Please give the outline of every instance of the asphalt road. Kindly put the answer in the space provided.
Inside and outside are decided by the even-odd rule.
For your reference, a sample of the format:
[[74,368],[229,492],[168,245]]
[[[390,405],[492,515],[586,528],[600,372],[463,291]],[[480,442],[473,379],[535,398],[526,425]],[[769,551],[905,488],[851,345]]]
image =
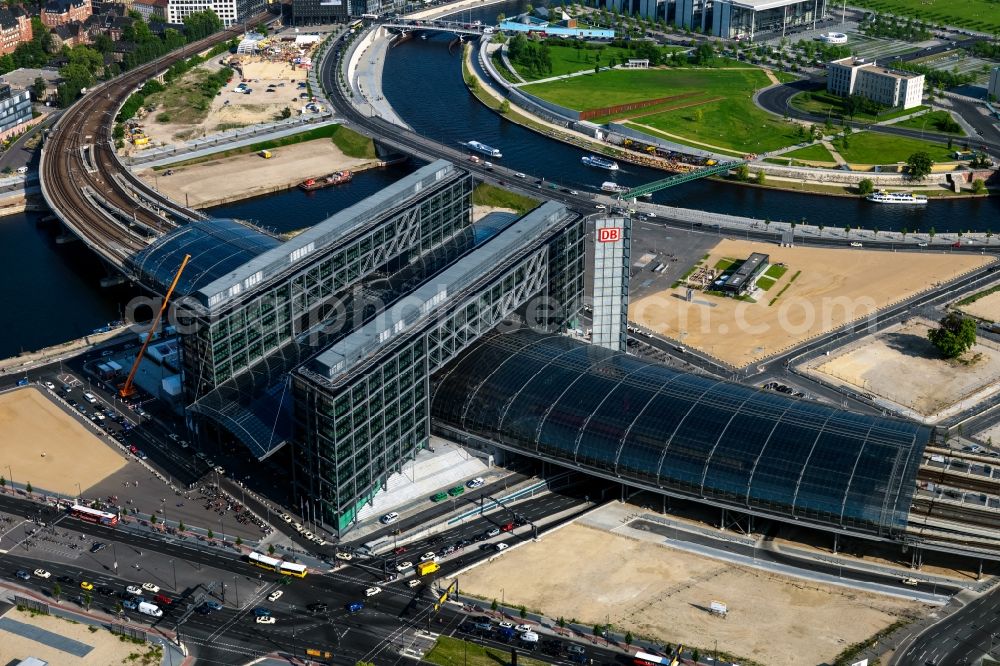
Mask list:
[[1000,590],[995,588],[992,592],[975,600],[924,631],[904,650],[896,652],[888,666],[953,666],[978,663],[979,658],[988,653],[995,658],[1000,657]]

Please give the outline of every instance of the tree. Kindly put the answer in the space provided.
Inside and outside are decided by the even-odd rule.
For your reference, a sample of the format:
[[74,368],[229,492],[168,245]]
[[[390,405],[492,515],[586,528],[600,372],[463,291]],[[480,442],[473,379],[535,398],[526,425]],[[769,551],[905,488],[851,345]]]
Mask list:
[[32,87],[32,92],[36,101],[42,101],[45,96],[46,89],[47,87],[44,78],[40,77],[35,77]]
[[597,624],[595,624],[593,628],[593,635],[596,636],[602,636],[603,634],[603,629],[601,625]]
[[910,155],[906,160],[909,176],[912,180],[921,180],[930,174],[934,163],[929,154],[923,151],[919,151]]
[[928,231],[928,235],[930,240],[933,241],[934,238],[936,234],[936,231],[934,227],[931,227]]
[[976,343],[976,322],[972,319],[961,315],[955,312],[951,312],[941,319],[939,327],[928,332],[928,339],[934,345],[944,358],[952,359],[960,356],[971,348]]
[[290,108],[286,106],[282,110],[280,114],[280,119],[287,119],[291,117],[292,113]]
[[693,659],[696,665],[700,658],[700,653],[699,651],[696,647],[693,651],[692,656]]
[[634,639],[633,634],[629,631],[627,631],[624,637],[625,645],[626,643],[627,648],[630,647]]
[[7,483],[7,482],[5,478],[6,477],[0,476],[0,488],[5,488]]
[[564,628],[566,624],[566,622],[563,616],[559,616],[557,620],[557,624],[560,628]]
[[158,522],[158,518],[155,514],[151,514],[150,519],[150,523],[154,525]]
[[268,554],[272,556],[274,555],[275,551],[274,545],[269,543],[268,548]]
[[492,601],[491,606],[491,610],[495,612],[498,608],[498,603],[495,597]]
[[871,194],[874,190],[874,182],[870,179],[866,178],[859,181],[858,186],[858,190],[861,195],[866,196]]
[[522,619],[526,618],[527,613],[526,609],[524,605],[521,605],[519,609],[519,615]]
[[207,538],[212,539],[214,539],[214,533],[210,527],[207,531]]
[[972,189],[975,194],[987,194],[988,190],[983,179],[982,178],[978,178],[973,181]]
[[26,489],[27,493],[31,494],[33,492],[33,488],[31,483],[29,481],[26,485]]
[[496,20],[498,25],[504,21],[506,17],[504,13],[502,12],[501,12],[497,14]]
[[177,526],[178,531],[185,531],[186,527],[182,520],[178,524],[178,528]]
[[763,169],[762,169],[756,173],[756,181],[758,185],[766,185],[766,175]]
[[54,583],[51,590],[53,598],[59,601],[62,591],[61,587],[58,583]]
[[501,114],[506,114],[510,112],[511,105],[508,99],[504,99],[501,103],[498,109]]
[[93,600],[93,595],[89,592],[85,592],[82,597],[83,603],[86,609],[89,611]]
[[749,168],[747,164],[744,163],[739,165],[736,169],[736,178],[741,181],[745,182],[749,179],[750,173]]

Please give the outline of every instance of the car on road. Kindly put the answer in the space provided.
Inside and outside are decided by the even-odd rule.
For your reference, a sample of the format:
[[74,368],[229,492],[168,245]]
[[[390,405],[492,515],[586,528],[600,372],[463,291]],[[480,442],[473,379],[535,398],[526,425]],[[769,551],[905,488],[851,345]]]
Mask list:
[[449,555],[455,552],[456,550],[456,546],[454,545],[450,545],[445,547],[442,551],[442,555]]
[[107,544],[102,542],[96,542],[91,546],[90,551],[92,553],[96,553],[101,551],[107,547]]
[[367,597],[371,597],[379,594],[382,590],[379,586],[375,586],[366,589],[365,593]]
[[152,594],[157,594],[161,589],[156,585],[152,583],[147,583],[142,584],[142,590],[146,591]]
[[420,562],[424,562],[436,560],[437,556],[432,550],[423,554],[420,558]]
[[55,386],[53,382],[49,381],[44,381],[43,383],[46,388],[50,390],[55,390]]
[[509,544],[501,542],[496,544],[495,549],[498,552],[505,550],[509,548]]
[[900,582],[905,585],[912,586],[919,586],[919,580],[911,577],[906,578],[902,578]]
[[65,575],[61,575],[56,578],[57,582],[72,584],[76,582],[72,577]]
[[30,576],[29,573],[25,570],[19,570],[15,573],[16,577],[22,580],[30,580]]
[[539,639],[539,635],[532,631],[526,631],[520,635],[521,641],[525,643],[532,644],[538,643]]
[[404,571],[413,567],[412,562],[408,561],[404,561],[396,564],[396,571],[400,572]]
[[269,624],[267,625],[275,624],[275,618],[271,616],[257,616],[254,621],[258,624]]
[[523,633],[527,632],[531,630],[531,625],[525,624],[518,624],[513,628],[519,633]]
[[115,591],[113,588],[106,586],[101,586],[97,588],[97,591],[100,595],[112,597],[115,596]]
[[465,539],[459,539],[455,544],[455,549],[461,549],[471,545],[472,541]]
[[481,477],[477,477],[467,482],[466,485],[469,489],[473,489],[478,488],[485,484],[485,480]]
[[132,600],[126,599],[121,602],[123,608],[131,610],[136,610],[139,604]]
[[435,503],[440,502],[448,498],[448,494],[444,492],[438,492],[430,497],[430,500]]
[[254,610],[254,614],[258,617],[268,617],[271,615],[271,611],[269,609],[261,607],[256,607]]
[[42,569],[36,569],[33,573],[37,578],[47,579],[51,577],[51,573],[49,571]]
[[204,616],[212,613],[212,609],[205,604],[201,604],[195,608],[195,612],[199,614]]
[[918,247],[926,247],[929,245],[925,242],[920,242],[919,244],[918,242]]
[[455,497],[462,495],[465,491],[465,486],[459,485],[451,488],[447,491],[450,496]]
[[420,579],[413,579],[409,581],[408,581],[407,585],[411,588],[414,588],[420,585],[421,583]]
[[204,605],[211,610],[216,611],[223,609],[223,605],[213,600],[204,601]]
[[87,581],[82,581],[80,584],[80,588],[87,591],[91,591],[94,590],[94,585],[91,583]]
[[515,529],[515,525],[513,521],[510,521],[501,526],[501,532],[510,532]]
[[862,247],[863,245],[862,243],[857,241],[854,241],[850,243],[851,248],[852,247]]
[[603,204],[599,204],[601,203],[595,205],[595,209],[603,211],[607,210],[607,207]]
[[493,527],[486,531],[485,533],[488,538],[497,537],[502,531],[497,527]]
[[513,629],[515,625],[511,622],[507,621],[503,621],[497,624],[498,627],[503,629],[504,628]]
[[349,561],[353,560],[353,556],[351,553],[340,551],[336,553],[335,557],[340,560]]
[[380,517],[380,522],[386,525],[390,524],[394,522],[399,518],[399,514],[395,512],[390,512]]
[[273,602],[278,600],[283,594],[283,590],[276,590],[267,597],[268,601]]
[[407,552],[407,548],[404,546],[399,546],[393,550],[393,553],[398,556],[403,554]]
[[364,608],[364,605],[361,601],[351,602],[351,603],[347,604],[346,608],[349,613],[356,613],[360,611]]
[[174,601],[166,595],[161,593],[154,596],[154,600],[160,604],[167,606],[171,605]]
[[284,522],[289,523],[293,522],[293,519],[290,515],[286,514],[281,514],[281,518]]
[[317,602],[307,605],[307,610],[313,613],[324,612],[328,610],[328,604],[320,602]]

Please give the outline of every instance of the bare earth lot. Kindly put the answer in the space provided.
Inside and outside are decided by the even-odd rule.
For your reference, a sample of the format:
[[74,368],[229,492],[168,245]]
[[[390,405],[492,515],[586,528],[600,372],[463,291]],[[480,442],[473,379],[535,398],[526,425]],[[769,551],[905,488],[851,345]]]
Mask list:
[[996,292],[983,297],[976,301],[967,305],[959,306],[958,309],[965,313],[978,318],[992,322],[1000,322],[1000,292]]
[[[831,661],[845,646],[866,638],[920,606],[908,601],[775,575],[575,523],[544,537],[541,541],[516,548],[459,576],[462,590],[488,599],[500,598],[502,587],[506,603],[540,610],[550,617],[574,618],[585,626],[609,621],[618,630],[673,643],[710,647],[716,638],[720,649],[770,666],[816,664]],[[723,620],[705,611],[713,599],[728,604],[729,616]]]
[[788,268],[787,272],[755,304],[696,292],[692,302],[684,300],[684,288],[670,289],[637,299],[629,307],[629,319],[659,334],[706,353],[735,367],[742,367],[841,326],[993,261],[981,255],[892,253],[888,252],[804,247],[782,247],[772,244],[726,239],[714,246],[705,264],[712,267],[723,258],[745,258],[755,251],[769,254],[771,264],[784,263]]
[[[6,616],[16,621],[34,626],[87,645],[93,648],[83,658],[8,631],[0,631],[0,663],[15,663],[29,656],[40,658],[53,665],[76,664],[82,666],[107,666],[111,664],[133,663],[138,665],[156,663],[156,661],[142,657],[151,653],[148,646],[125,642],[105,629],[90,632],[89,625],[74,623],[60,617],[31,614],[13,609]],[[129,655],[139,655],[130,660]]]
[[833,357],[814,365],[811,371],[837,383],[845,383],[862,392],[875,394],[935,420],[943,416],[942,411],[986,389],[1000,380],[1000,347],[983,337],[963,359],[966,363],[941,359],[926,337],[934,322],[920,319],[888,329],[878,335],[865,338]]
[[63,411],[38,389],[32,387],[18,390],[0,395],[0,457],[11,466],[11,474],[17,484],[31,483],[34,488],[67,495],[76,495],[78,482],[85,495],[87,489],[125,466],[126,460],[73,417]]
[[154,172],[151,168],[136,172],[144,181],[175,201],[197,208],[209,207],[235,197],[248,198],[256,193],[263,194],[294,185],[309,177],[317,177],[345,169],[356,171],[373,163],[373,160],[348,157],[328,138],[271,149],[271,159],[265,159],[255,154],[246,154],[173,169],[172,175],[166,176],[164,171]]

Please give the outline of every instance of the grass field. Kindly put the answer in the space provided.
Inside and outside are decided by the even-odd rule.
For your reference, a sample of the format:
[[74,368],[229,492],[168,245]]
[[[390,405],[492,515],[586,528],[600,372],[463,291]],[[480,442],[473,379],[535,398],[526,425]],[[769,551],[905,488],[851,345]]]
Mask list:
[[[487,647],[445,636],[440,636],[437,643],[433,649],[425,655],[424,661],[441,666],[502,666],[509,663],[511,650]],[[518,654],[518,663],[527,666],[546,666],[546,663]]]
[[939,129],[939,124],[947,120],[953,120],[950,112],[943,110],[936,110],[923,115],[893,123],[893,126],[911,128],[931,132],[935,132],[955,136],[965,136],[966,134],[959,126],[956,132],[949,132]]
[[957,2],[950,0],[858,0],[853,4],[869,9],[917,18],[923,21],[939,25],[955,25],[989,33],[1000,30],[1000,13],[995,2],[991,0],[964,0]]
[[528,73],[524,68],[520,68],[515,65],[522,77],[529,81],[568,74],[586,70],[594,70],[595,60],[599,52],[601,66],[607,66],[612,58],[619,62],[628,55],[629,51],[623,48],[608,46],[600,50],[594,49],[577,49],[570,46],[550,45],[549,50],[553,68],[551,72],[538,76]]
[[[684,107],[657,113],[655,108],[634,111],[631,115],[634,122],[687,138],[693,142],[711,145],[737,152],[761,152],[787,146],[796,142],[795,126],[758,109],[752,102],[753,91],[770,84],[766,76],[760,69],[750,67],[737,69],[701,69],[689,68],[631,71],[612,71],[565,80],[524,86],[525,91],[561,105],[580,110],[685,94],[691,94],[693,98],[679,105]],[[616,114],[619,118],[630,114]]]
[[343,126],[333,125],[332,141],[346,156],[367,159],[372,159],[376,157],[376,153],[374,143],[372,139]]
[[[793,96],[790,101],[791,105],[798,110],[821,116],[827,116],[833,120],[839,120],[844,114],[843,99],[835,95],[830,94],[824,91],[801,93]],[[908,115],[927,108],[925,105],[908,109],[891,109],[877,115],[858,113],[852,117],[856,120],[884,121],[903,115]]]
[[481,183],[473,190],[473,204],[512,209],[521,214],[528,212],[538,205],[538,201],[528,197],[501,188],[487,183]]
[[849,146],[845,148],[843,139],[837,139],[831,142],[844,159],[851,163],[860,164],[889,164],[906,161],[911,154],[920,151],[927,152],[935,162],[949,161],[951,152],[943,145],[905,137],[864,132],[851,134],[848,140]]
[[801,160],[835,163],[834,158],[828,149],[820,143],[812,145],[782,154],[782,157],[786,157]]
[[155,118],[159,123],[171,123],[197,124],[206,118],[216,94],[225,84],[228,77],[222,71],[212,72],[199,68],[195,68],[167,85],[164,91],[148,96],[146,100],[146,106],[157,107]]

